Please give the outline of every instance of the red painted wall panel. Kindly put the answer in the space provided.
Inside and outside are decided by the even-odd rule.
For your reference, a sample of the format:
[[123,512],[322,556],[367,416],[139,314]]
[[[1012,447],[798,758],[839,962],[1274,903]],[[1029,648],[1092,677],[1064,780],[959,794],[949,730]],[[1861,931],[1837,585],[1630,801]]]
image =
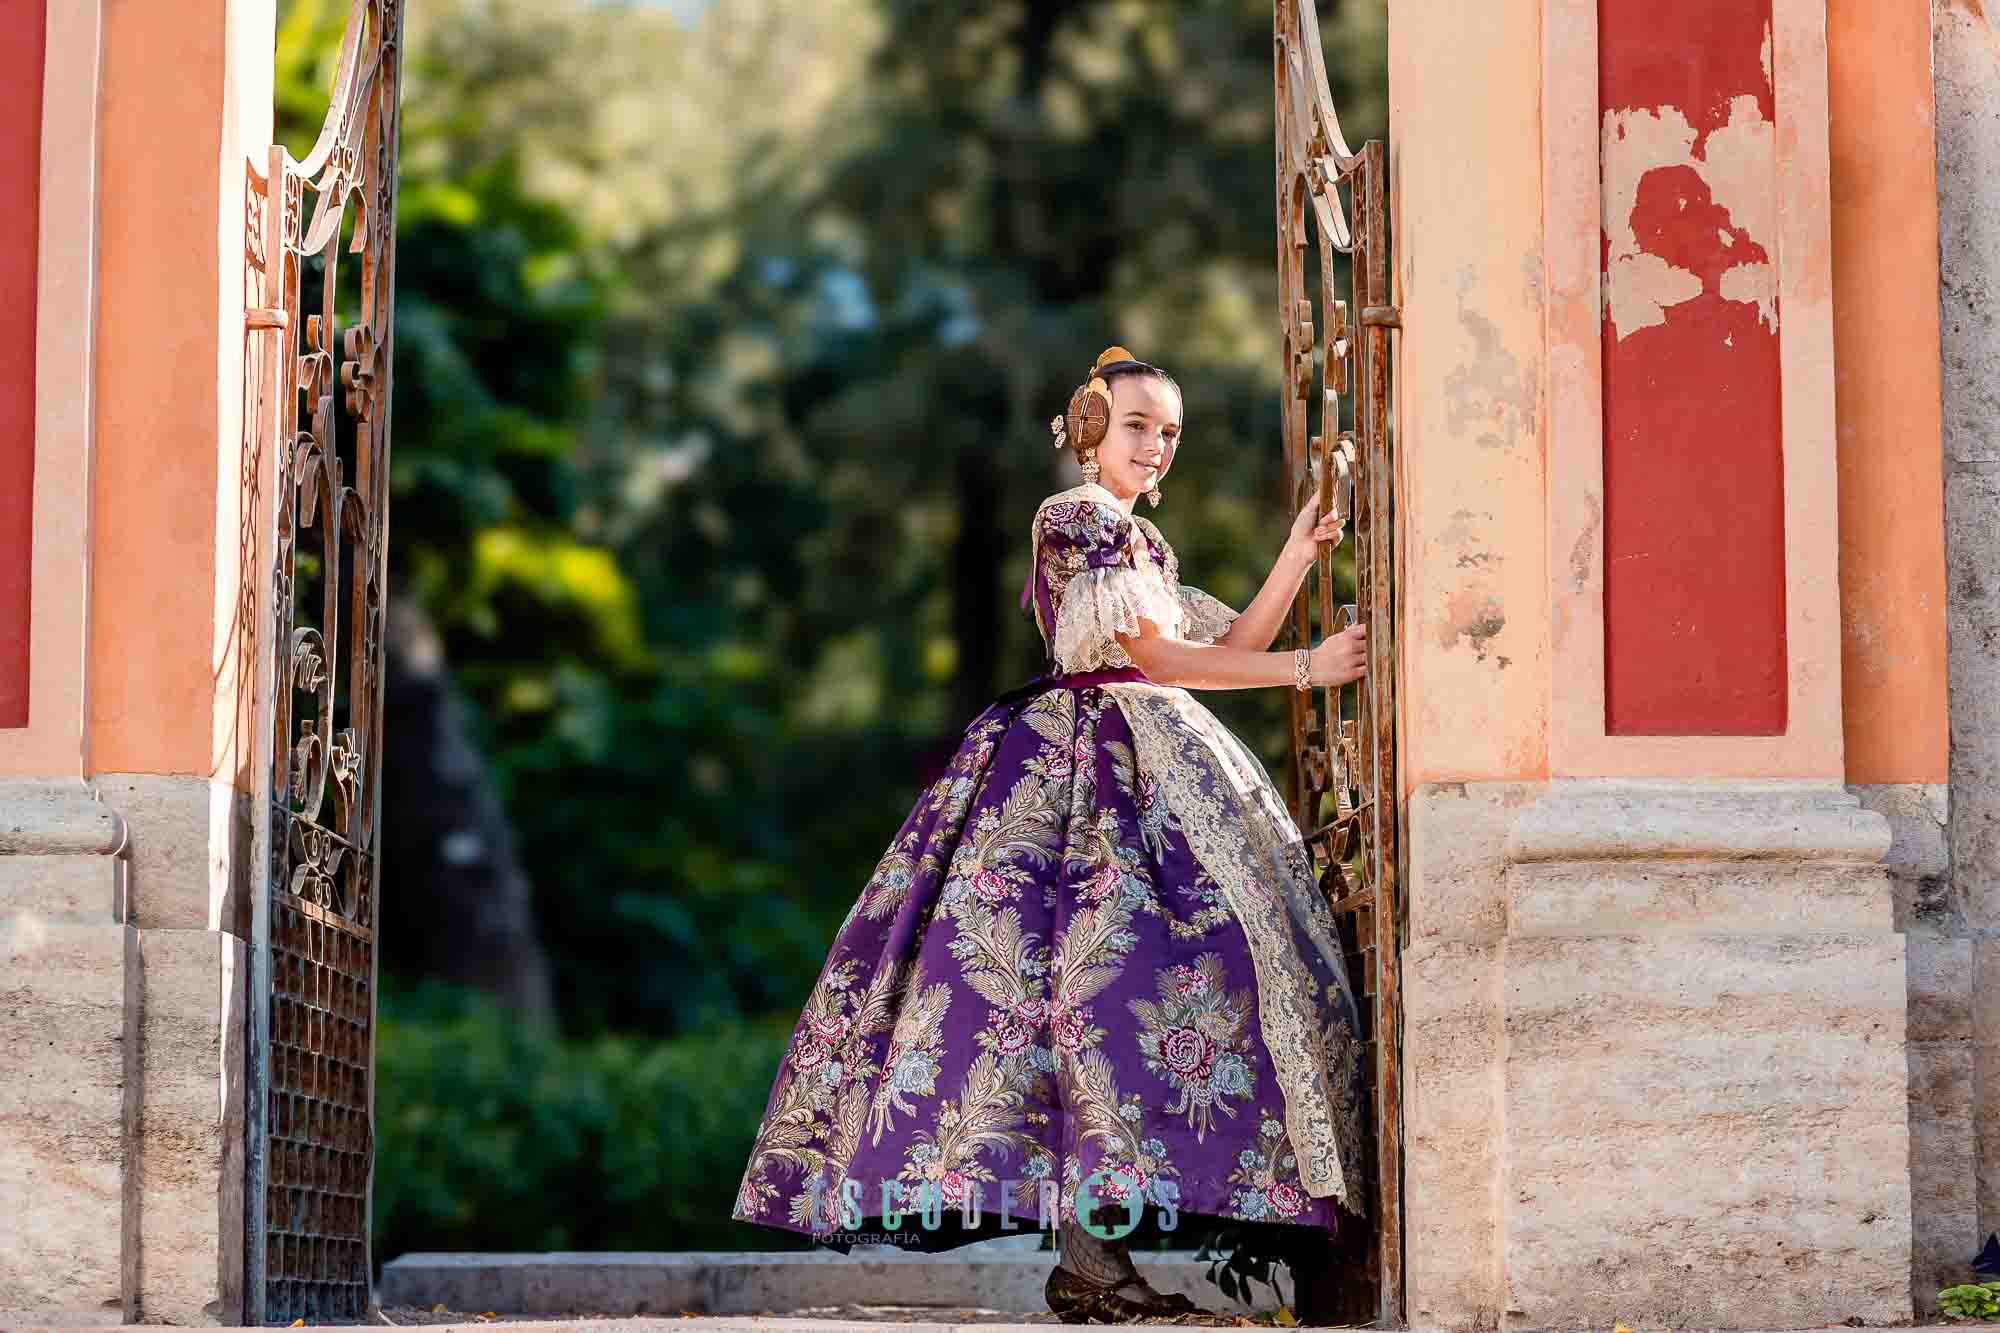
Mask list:
[[0,727],[25,727],[28,720],[29,631],[35,414],[35,339],[45,10],[45,0],[22,0],[0,27],[0,337],[0,463]]
[[1776,254],[1774,112],[1769,66],[1770,0],[1600,0],[1600,103],[1607,207],[1603,243],[1606,299],[1603,350],[1606,731],[1624,735],[1768,735],[1786,730],[1785,578]]

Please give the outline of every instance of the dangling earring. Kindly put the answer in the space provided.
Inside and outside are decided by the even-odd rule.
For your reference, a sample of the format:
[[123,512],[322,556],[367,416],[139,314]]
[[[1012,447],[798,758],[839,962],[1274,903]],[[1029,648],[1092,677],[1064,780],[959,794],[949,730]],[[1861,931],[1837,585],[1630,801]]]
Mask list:
[[1084,479],[1087,483],[1097,483],[1099,476],[1099,466],[1095,459],[1095,449],[1080,459],[1079,465]]
[[1149,488],[1146,494],[1148,500],[1151,506],[1157,508],[1163,499],[1157,483]]

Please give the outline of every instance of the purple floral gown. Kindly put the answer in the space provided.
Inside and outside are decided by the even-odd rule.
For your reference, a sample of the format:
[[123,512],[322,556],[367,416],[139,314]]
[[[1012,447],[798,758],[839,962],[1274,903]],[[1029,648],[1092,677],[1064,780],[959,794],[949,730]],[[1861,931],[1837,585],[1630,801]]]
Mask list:
[[1174,1228],[1192,1246],[1189,1217],[1323,1228],[1363,1215],[1363,1076],[1356,1008],[1333,923],[1290,814],[1257,758],[1184,689],[1149,683],[1116,642],[1143,617],[1185,640],[1216,642],[1236,613],[1178,578],[1175,554],[1148,519],[1123,513],[1110,492],[1091,482],[1047,497],[1033,518],[1032,607],[1052,672],[1000,698],[969,724],[954,758],[916,804],[841,925],[774,1082],[732,1217],[801,1234],[840,1251],[870,1239],[931,1251],[1069,1218],[1086,1177],[1095,1203],[1123,1202],[1138,1215],[1137,1240]]

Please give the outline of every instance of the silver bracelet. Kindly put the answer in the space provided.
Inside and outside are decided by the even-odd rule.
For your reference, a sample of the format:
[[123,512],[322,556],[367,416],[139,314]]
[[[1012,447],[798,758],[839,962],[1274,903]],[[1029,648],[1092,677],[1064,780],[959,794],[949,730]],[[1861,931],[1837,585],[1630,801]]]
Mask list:
[[1310,689],[1310,653],[1308,649],[1300,648],[1295,650],[1294,663],[1294,679],[1296,689],[1302,692]]

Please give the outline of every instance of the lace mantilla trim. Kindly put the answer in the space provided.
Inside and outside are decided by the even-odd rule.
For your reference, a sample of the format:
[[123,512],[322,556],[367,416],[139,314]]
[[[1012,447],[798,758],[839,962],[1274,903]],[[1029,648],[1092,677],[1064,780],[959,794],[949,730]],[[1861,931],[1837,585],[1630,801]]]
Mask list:
[[1215,644],[1228,632],[1239,613],[1225,603],[1198,588],[1183,584],[1177,590],[1184,617],[1182,637],[1191,642]]
[[1051,647],[1057,666],[1066,673],[1133,665],[1130,658],[1117,641],[1116,633],[1139,634],[1141,616],[1157,625],[1163,634],[1175,636],[1182,619],[1182,608],[1155,571],[1115,567],[1086,568],[1069,581],[1062,595]]

